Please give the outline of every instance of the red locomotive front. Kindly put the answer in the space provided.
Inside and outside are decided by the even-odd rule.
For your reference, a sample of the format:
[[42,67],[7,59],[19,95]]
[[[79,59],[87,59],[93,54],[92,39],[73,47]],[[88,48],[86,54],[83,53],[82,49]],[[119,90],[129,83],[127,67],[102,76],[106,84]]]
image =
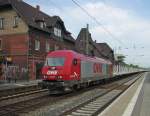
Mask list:
[[68,75],[63,73],[67,71],[63,70],[66,68],[64,68],[65,60],[67,58],[63,57],[47,57],[46,60],[45,65],[42,70],[43,78],[43,80],[49,80],[50,81],[51,80],[66,79],[67,76]]
[[52,52],[48,54],[46,59],[45,64],[42,70],[43,80],[43,85],[49,88],[50,89],[65,87],[72,87],[74,82],[80,80],[80,59],[76,58],[75,56],[75,52],[68,50],[58,50],[53,52]]
[[80,64],[79,59],[78,59],[73,56],[74,54],[68,50],[64,50],[63,52],[61,51],[56,51],[51,53],[47,56],[45,64],[42,70],[43,78],[43,80],[65,80],[63,81],[70,80],[79,80],[80,78]]

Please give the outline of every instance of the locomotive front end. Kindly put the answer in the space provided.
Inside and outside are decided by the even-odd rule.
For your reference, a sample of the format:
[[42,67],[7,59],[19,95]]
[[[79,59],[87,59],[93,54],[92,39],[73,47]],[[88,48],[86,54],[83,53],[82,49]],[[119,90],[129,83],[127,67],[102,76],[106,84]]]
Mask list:
[[[47,88],[51,91],[56,94],[57,92],[58,94],[58,90],[64,91],[61,89],[63,89],[65,85],[64,80],[67,75],[66,75],[64,70],[65,68],[64,69],[65,58],[63,57],[47,57],[46,60],[45,64],[42,70],[42,76],[43,74],[42,81],[43,79],[42,86],[43,88]],[[59,92],[60,94],[60,91]]]
[[44,67],[42,69],[42,76],[43,74],[42,81],[43,79],[42,83],[42,87],[44,88],[48,88],[49,89],[51,94],[64,93],[64,91],[71,91],[71,87],[69,87],[73,84],[69,82],[70,78],[71,68],[72,61],[70,57],[72,56],[67,52],[59,51],[55,51],[49,54],[48,55],[46,59]]
[[64,68],[65,58],[61,57],[47,57],[45,64],[42,70],[43,80],[44,81],[57,81],[55,80],[59,81],[57,80],[63,80],[65,75],[64,75],[63,71],[64,73]]

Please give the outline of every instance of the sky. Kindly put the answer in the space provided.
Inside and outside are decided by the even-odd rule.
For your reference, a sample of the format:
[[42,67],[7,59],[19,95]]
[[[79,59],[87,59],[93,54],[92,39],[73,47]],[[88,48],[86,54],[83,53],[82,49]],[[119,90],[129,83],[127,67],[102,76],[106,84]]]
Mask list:
[[73,0],[23,0],[33,6],[40,5],[40,9],[44,12],[51,16],[55,15],[60,16],[63,21],[67,29],[71,32],[73,37],[75,38],[77,37],[79,33],[81,28],[86,27],[87,22],[89,25],[89,30],[92,36],[92,39],[95,40],[100,43],[105,42],[113,49],[115,53],[120,54],[122,54],[126,56],[125,61],[130,64],[130,63],[142,66],[143,67],[150,67],[150,44],[150,10],[149,3],[150,5],[150,0],[74,0],[79,3],[82,8],[83,8],[93,17],[99,22],[99,24],[97,23],[92,19],[76,5],[71,1]]

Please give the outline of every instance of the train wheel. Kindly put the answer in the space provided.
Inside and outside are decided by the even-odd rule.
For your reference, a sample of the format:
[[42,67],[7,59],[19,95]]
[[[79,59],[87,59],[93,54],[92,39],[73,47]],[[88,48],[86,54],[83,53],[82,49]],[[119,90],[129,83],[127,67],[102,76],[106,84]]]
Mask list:
[[73,88],[75,90],[77,90],[81,88],[80,84],[76,84],[78,85],[74,85]]

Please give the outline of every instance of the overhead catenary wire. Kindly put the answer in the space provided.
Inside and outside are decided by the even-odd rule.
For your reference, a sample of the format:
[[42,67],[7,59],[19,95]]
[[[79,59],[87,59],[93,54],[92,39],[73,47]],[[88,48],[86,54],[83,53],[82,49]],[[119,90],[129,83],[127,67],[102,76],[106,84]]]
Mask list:
[[[66,11],[61,7],[59,6],[61,5],[56,4],[51,0],[50,1],[51,3],[61,11],[65,11],[64,12]],[[69,17],[73,17],[69,14],[66,14],[71,16]],[[106,57],[109,57],[109,55],[106,55]],[[75,37],[74,33],[73,36]]]
[[125,46],[125,44],[114,35],[99,21],[93,16],[84,8],[75,0],[70,0],[84,12],[93,20],[99,25],[101,26],[106,33],[108,33],[109,37],[110,35],[111,37],[112,38],[119,42],[120,44]]
[[[67,13],[65,9],[63,9],[60,5],[59,6],[57,2],[57,4],[52,0],[48,1],[52,3],[50,4],[52,4],[61,11],[65,11],[64,12],[68,14],[66,15],[69,15],[72,19],[73,17],[68,13]],[[73,37],[77,38],[75,37],[78,37],[73,33],[72,32]],[[109,39],[105,38],[103,39],[107,40]],[[109,41],[108,43],[110,43]],[[93,20],[93,19],[92,18],[92,20]],[[94,22],[95,22],[95,21],[94,20]],[[113,43],[114,43],[114,42],[113,41]]]
[[[53,0],[48,1],[50,2],[57,8],[61,11],[64,11],[66,13],[65,10],[66,9],[64,9],[61,7],[59,7],[61,6],[55,3],[54,2]],[[76,35],[73,33],[71,33],[74,38],[76,38]],[[68,15],[69,15],[71,14],[66,14]],[[71,15],[70,17],[72,17]]]

